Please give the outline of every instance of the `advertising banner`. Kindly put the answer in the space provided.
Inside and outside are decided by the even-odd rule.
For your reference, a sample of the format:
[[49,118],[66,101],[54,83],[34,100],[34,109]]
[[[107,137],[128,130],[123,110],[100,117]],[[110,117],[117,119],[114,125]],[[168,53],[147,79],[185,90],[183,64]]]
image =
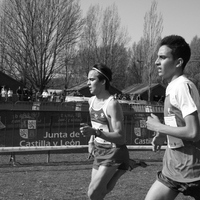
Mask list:
[[[90,119],[88,111],[84,111],[80,109],[65,111],[45,111],[35,109],[37,110],[1,110],[0,117],[0,152],[2,147],[4,150],[8,147],[32,148],[47,147],[54,147],[52,148],[61,147],[87,145],[89,139],[81,134],[79,130],[80,126],[80,123],[86,123],[90,124]],[[161,122],[163,118],[162,107],[156,107],[141,105],[129,105],[125,107],[128,108],[124,113],[124,120],[126,139],[127,145],[150,145],[153,137],[155,133],[146,129],[146,122],[147,118],[152,112],[160,118]]]

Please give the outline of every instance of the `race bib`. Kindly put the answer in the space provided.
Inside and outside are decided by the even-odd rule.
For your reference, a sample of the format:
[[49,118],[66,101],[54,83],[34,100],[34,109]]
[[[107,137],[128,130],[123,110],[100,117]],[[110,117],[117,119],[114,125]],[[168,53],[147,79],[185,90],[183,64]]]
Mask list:
[[[181,139],[171,136],[168,135],[167,137],[168,143],[168,147],[171,148],[178,148],[184,146],[183,141]],[[177,127],[177,125],[176,120],[174,115],[170,116],[164,117],[165,125],[171,126],[173,127]]]

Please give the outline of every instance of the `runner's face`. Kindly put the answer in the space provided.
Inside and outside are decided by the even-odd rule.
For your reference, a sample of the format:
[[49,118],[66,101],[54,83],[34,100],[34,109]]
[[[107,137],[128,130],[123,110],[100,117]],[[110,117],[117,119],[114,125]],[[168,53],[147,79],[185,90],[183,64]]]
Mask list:
[[94,70],[91,70],[88,75],[88,79],[87,84],[89,88],[91,94],[95,95],[99,93],[100,93],[100,92],[102,88],[102,83],[103,82],[99,81],[98,74],[98,72]]
[[171,55],[172,49],[165,45],[164,45],[159,48],[158,55],[157,59],[155,63],[157,67],[159,76],[162,76],[163,79],[168,81],[170,82],[172,80],[176,73],[177,60],[174,60],[172,53]]

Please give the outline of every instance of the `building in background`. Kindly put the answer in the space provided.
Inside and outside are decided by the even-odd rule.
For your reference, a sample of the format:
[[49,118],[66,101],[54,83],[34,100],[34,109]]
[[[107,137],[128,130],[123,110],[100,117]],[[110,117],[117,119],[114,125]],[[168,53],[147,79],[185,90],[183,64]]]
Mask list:
[[[123,94],[129,94],[131,98],[131,100],[143,100],[148,101],[148,97],[149,85],[147,84],[135,84],[133,85],[132,85],[123,90],[122,91]],[[162,85],[158,83],[152,83],[151,86],[151,92],[150,101],[160,102],[164,102],[165,93],[165,89],[167,89]]]

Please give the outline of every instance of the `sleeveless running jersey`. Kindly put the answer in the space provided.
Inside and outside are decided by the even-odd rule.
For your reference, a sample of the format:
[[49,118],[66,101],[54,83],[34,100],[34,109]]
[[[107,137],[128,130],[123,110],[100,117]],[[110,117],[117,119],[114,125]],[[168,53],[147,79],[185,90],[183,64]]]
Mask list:
[[[106,132],[114,131],[111,125],[111,120],[109,116],[108,116],[106,111],[107,109],[108,104],[113,97],[114,96],[110,96],[105,102],[103,106],[99,109],[94,109],[93,106],[94,101],[96,97],[97,96],[93,96],[92,98],[91,96],[91,103],[89,108],[91,123],[93,128],[97,129],[101,129]],[[102,144],[112,144],[112,143],[103,139],[99,137],[95,137],[95,141]]]

